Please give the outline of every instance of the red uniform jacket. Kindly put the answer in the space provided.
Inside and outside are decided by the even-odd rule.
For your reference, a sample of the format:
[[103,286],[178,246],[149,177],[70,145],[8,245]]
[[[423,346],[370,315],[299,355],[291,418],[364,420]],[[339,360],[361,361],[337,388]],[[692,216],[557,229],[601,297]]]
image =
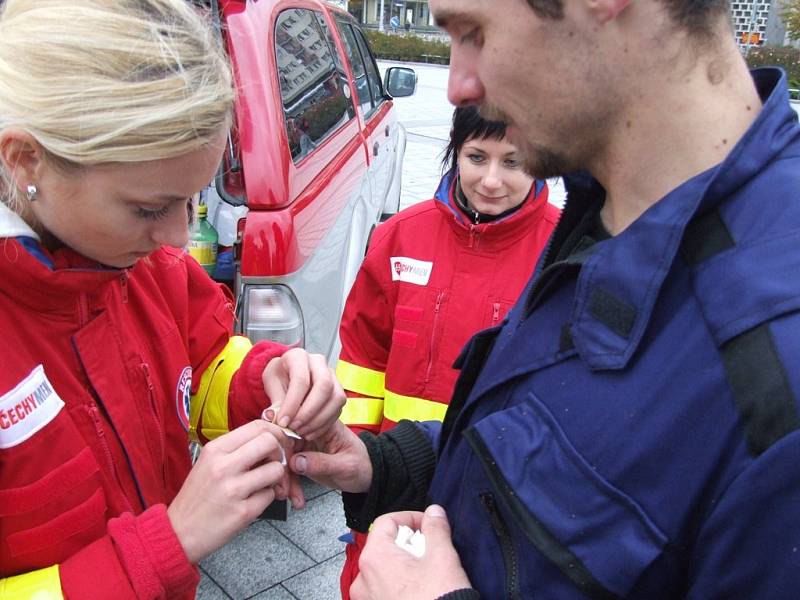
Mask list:
[[[163,249],[126,270],[101,268],[65,249],[46,257],[54,262],[52,269],[7,232],[0,231],[0,408],[0,577],[23,576],[0,581],[0,590],[15,585],[63,593],[67,598],[160,598],[193,597],[198,571],[189,563],[168,520],[164,506],[174,498],[190,468],[188,449],[189,401],[192,385],[226,346],[232,331],[233,309],[230,297],[208,278],[200,266],[176,249]],[[282,349],[260,343],[247,354],[230,386],[227,416],[231,428],[257,416],[268,403],[260,378],[265,363]]]
[[347,300],[340,329],[342,348],[336,372],[349,397],[341,419],[357,429],[365,428],[376,432],[391,428],[399,419],[442,420],[458,374],[451,366],[464,344],[476,331],[497,324],[511,308],[531,274],[560,214],[558,209],[547,202],[547,186],[534,186],[523,207],[506,218],[483,224],[471,224],[455,204],[450,178],[445,176],[435,199],[406,209],[376,229],[366,257]]

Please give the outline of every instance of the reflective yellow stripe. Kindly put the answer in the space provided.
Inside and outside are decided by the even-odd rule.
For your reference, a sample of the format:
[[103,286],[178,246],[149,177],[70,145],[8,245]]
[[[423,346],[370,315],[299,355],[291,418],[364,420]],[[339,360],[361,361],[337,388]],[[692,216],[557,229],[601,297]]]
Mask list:
[[383,416],[383,411],[384,403],[383,399],[360,397],[355,398],[348,398],[345,406],[344,406],[340,415],[340,420],[347,425],[377,425],[381,423]]
[[336,375],[344,389],[375,398],[382,398],[384,395],[384,389],[385,373],[359,366],[339,359],[336,368]]
[[228,432],[228,397],[231,380],[241,365],[246,355],[252,347],[250,340],[241,336],[233,336],[217,357],[212,361],[202,375],[197,393],[191,398],[190,423],[190,434],[193,440],[197,440],[197,426],[202,413],[202,428],[201,433],[209,440]]
[[403,396],[386,390],[384,401],[384,416],[392,421],[397,422],[402,419],[408,419],[418,421],[427,421],[432,420],[443,421],[447,408],[446,404],[441,403],[414,397]]
[[0,600],[63,600],[58,565],[0,580]]

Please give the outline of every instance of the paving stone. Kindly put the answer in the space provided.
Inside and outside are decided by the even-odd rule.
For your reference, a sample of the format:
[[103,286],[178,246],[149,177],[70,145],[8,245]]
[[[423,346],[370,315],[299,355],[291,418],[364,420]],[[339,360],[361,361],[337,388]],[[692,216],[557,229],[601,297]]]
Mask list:
[[[297,600],[298,597],[301,600],[305,600],[305,597],[299,596],[297,597],[293,595],[285,588],[281,584],[269,589],[254,596],[247,600]],[[327,583],[323,582],[324,586]]]
[[287,522],[273,522],[272,525],[290,539],[308,555],[317,562],[322,562],[343,551],[345,544],[337,539],[347,531],[342,505],[341,497],[337,494],[330,492],[308,502],[307,506],[301,511],[291,511]]
[[304,494],[306,500],[309,501],[331,491],[330,489],[306,477],[302,477],[301,481]]
[[[338,582],[344,564],[345,556],[343,552],[328,560],[283,582],[283,586],[287,589],[297,598],[304,600],[337,600],[341,597]],[[331,587],[331,582],[335,582],[335,586]]]
[[227,594],[236,600],[246,598],[265,590],[313,566],[316,563],[265,521],[256,521],[227,545],[203,561],[201,566]]
[[230,600],[230,597],[205,573],[201,571],[201,577],[196,596],[196,600]]

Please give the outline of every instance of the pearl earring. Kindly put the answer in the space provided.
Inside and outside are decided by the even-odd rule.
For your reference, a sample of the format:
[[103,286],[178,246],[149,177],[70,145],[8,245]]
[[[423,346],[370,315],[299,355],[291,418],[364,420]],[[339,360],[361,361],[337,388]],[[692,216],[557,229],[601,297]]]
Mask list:
[[27,185],[26,195],[28,200],[31,201],[35,201],[38,191],[36,186],[32,184]]

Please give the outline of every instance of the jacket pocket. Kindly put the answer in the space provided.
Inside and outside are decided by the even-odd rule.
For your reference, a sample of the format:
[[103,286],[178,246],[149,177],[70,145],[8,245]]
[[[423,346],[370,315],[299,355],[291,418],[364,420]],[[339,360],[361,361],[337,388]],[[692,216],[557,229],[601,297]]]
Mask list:
[[534,395],[529,394],[528,403],[491,414],[466,431],[465,436],[486,473],[501,512],[509,520],[521,546],[521,556],[525,556],[525,546],[537,550],[552,563],[588,598],[617,598],[626,596],[644,571],[661,553],[667,542],[666,536],[635,500],[614,486],[593,469],[575,449],[548,410]]
[[18,445],[0,450],[0,570],[5,574],[42,567],[61,562],[81,547],[103,535],[106,529],[107,505],[97,460],[78,432],[65,406],[53,419],[33,435]]

